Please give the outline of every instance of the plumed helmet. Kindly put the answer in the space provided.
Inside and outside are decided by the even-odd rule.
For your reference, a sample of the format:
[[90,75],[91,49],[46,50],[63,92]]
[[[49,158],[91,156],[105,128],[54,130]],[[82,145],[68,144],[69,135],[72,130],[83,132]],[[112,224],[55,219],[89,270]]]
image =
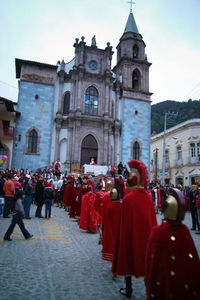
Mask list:
[[106,180],[105,187],[107,192],[111,192],[110,191],[114,186],[114,181],[112,177],[108,177]]
[[87,179],[87,185],[91,186],[92,188],[93,194],[95,191],[95,184],[93,180],[91,179]]
[[115,178],[114,181],[114,186],[111,190],[111,191],[110,195],[112,200],[118,200],[123,199],[125,192],[125,187],[123,179],[119,178]]
[[176,188],[170,188],[169,195],[167,199],[162,203],[162,210],[164,217],[167,222],[172,224],[175,225],[181,224],[184,218],[186,209],[186,201],[184,196],[180,190]]
[[[136,160],[132,160],[126,163],[129,165],[131,171],[129,177],[130,177],[127,181],[128,185],[130,186],[139,185],[143,186],[143,187],[148,185],[149,184],[149,180],[148,171],[146,165],[141,161]],[[137,184],[135,184],[136,182],[136,176],[137,178]],[[132,176],[132,180],[131,179]],[[132,181],[132,183],[130,182]]]

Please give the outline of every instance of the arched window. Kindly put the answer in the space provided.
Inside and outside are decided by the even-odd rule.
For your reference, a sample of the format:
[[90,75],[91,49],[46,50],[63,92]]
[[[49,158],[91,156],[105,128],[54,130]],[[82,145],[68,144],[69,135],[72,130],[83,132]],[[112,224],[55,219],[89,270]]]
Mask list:
[[136,44],[133,48],[133,58],[138,58],[139,50],[138,46]]
[[64,115],[68,115],[69,114],[70,104],[70,92],[67,92],[64,97],[63,108],[63,113]]
[[140,75],[138,70],[134,70],[132,74],[132,88],[136,90],[140,89],[139,88],[140,79]]
[[97,115],[98,113],[98,93],[97,89],[93,86],[91,86],[87,88],[85,95],[85,113],[88,114],[93,115]]
[[34,129],[33,129],[29,132],[28,139],[28,153],[37,153],[38,136],[37,131]]
[[140,146],[138,142],[136,142],[138,141],[134,142],[133,147],[133,159],[135,160],[139,160],[140,158]]

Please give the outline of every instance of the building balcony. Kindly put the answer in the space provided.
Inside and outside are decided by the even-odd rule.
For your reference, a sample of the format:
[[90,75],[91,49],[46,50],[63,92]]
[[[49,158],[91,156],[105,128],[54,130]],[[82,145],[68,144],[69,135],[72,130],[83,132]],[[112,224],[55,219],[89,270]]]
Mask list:
[[178,166],[182,166],[183,165],[183,161],[184,160],[180,159],[176,161],[176,165]]
[[192,165],[196,164],[200,164],[200,156],[198,157],[190,157],[189,160],[189,164],[193,164]]
[[12,126],[7,126],[9,127],[0,128],[0,137],[13,138],[14,136],[14,127]]

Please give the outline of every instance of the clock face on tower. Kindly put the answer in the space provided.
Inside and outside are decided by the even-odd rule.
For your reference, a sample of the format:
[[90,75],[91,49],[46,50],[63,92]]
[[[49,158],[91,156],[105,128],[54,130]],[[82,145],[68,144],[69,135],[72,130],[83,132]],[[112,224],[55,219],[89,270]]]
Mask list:
[[97,62],[93,60],[92,59],[89,63],[89,68],[93,70],[96,70],[98,66]]

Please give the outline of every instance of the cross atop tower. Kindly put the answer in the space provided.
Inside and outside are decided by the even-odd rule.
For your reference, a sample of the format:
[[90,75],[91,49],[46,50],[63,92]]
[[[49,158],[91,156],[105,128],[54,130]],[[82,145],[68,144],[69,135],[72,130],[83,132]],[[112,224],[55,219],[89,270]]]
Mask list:
[[133,4],[134,4],[136,3],[131,0],[128,2],[130,5],[130,11],[132,14],[132,8]]

